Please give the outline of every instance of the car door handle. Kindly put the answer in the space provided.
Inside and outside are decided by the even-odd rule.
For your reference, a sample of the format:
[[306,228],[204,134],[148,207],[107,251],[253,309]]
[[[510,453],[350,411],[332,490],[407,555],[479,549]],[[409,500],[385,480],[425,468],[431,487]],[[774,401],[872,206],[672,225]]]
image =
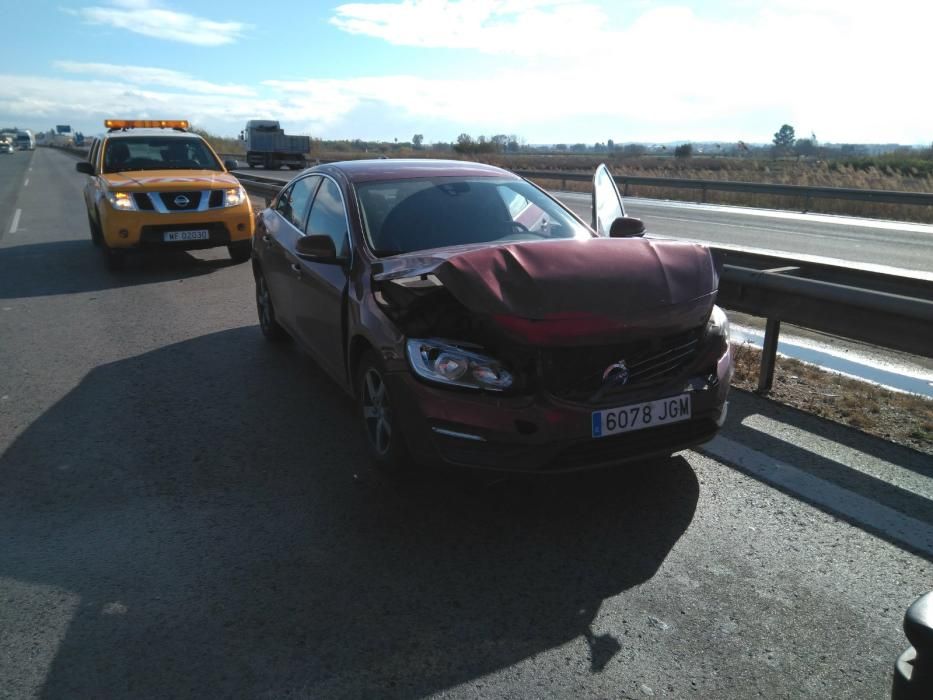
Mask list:
[[265,242],[271,242],[272,238],[269,234],[265,234],[262,236],[262,240]]

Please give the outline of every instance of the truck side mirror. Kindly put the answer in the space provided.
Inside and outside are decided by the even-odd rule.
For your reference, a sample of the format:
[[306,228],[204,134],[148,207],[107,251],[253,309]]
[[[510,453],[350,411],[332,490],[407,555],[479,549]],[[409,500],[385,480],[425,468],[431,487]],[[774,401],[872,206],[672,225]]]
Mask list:
[[235,170],[239,168],[238,160],[234,159],[224,159],[224,165],[227,170]]
[[94,175],[94,169],[93,165],[89,162],[85,161],[80,161],[75,164],[76,166],[76,171],[88,175]]

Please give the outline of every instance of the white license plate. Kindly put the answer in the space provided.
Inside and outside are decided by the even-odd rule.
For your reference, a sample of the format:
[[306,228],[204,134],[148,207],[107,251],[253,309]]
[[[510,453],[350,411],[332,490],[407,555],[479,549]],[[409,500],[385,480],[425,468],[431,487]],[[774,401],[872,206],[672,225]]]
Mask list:
[[636,404],[593,412],[592,417],[592,437],[597,438],[687,420],[691,418],[691,394],[685,393],[677,396]]
[[195,240],[204,240],[209,239],[209,230],[190,230],[186,231],[180,231],[164,232],[164,241],[167,242],[190,241]]

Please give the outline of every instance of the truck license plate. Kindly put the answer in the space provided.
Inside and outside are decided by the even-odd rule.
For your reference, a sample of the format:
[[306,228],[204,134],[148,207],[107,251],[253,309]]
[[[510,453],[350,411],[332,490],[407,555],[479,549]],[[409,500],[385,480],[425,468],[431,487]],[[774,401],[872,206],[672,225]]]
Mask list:
[[209,230],[188,230],[186,231],[173,231],[164,233],[164,241],[167,242],[189,241],[196,240],[205,240],[209,239]]

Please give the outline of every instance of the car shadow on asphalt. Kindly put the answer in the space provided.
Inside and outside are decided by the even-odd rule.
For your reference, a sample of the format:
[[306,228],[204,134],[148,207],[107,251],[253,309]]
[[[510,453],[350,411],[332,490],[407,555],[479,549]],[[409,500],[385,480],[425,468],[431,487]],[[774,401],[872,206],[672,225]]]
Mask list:
[[[627,648],[625,634],[606,634],[592,624],[603,600],[652,579],[693,518],[699,495],[698,479],[683,457],[579,474],[502,478],[462,471],[427,469],[406,480],[386,480],[370,469],[347,396],[292,344],[269,346],[254,326],[207,335],[98,368],[19,435],[0,459],[0,576],[31,592],[6,603],[8,609],[43,607],[52,658],[40,690],[45,697],[187,697],[191,696],[422,697],[478,678],[563,645],[560,654],[581,673],[597,673]],[[64,596],[76,601],[57,624],[65,631],[56,639],[51,613]],[[33,648],[14,651],[11,660],[26,667],[42,656]]]
[[237,264],[227,257],[215,258],[216,253],[208,251],[155,250],[132,254],[124,270],[108,271],[102,251],[87,240],[65,240],[59,241],[0,247],[0,299],[24,298],[95,291],[155,283],[203,275]]

